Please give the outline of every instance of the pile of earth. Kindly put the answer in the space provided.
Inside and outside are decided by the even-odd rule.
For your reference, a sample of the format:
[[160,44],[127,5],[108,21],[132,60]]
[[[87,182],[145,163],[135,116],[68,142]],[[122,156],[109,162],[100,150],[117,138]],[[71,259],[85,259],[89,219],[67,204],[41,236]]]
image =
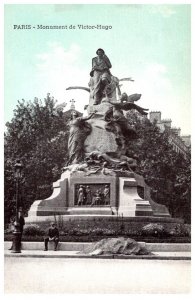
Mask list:
[[130,238],[118,237],[120,238],[106,238],[101,240],[97,242],[92,243],[92,245],[88,246],[84,251],[83,249],[82,253],[94,255],[112,254],[123,255],[149,255],[153,254],[149,251],[148,251],[146,247],[140,244],[134,240]]

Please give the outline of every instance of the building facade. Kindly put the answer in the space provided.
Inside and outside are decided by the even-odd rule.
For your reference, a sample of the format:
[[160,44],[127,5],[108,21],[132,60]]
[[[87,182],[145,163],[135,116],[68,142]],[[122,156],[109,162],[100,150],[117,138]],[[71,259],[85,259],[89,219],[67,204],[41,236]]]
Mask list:
[[156,121],[156,125],[159,127],[161,132],[162,132],[165,130],[167,130],[169,134],[169,141],[173,147],[173,149],[178,153],[182,153],[186,159],[187,156],[189,156],[190,152],[189,150],[191,145],[191,136],[189,135],[181,136],[181,128],[171,127],[172,120],[170,119],[162,119],[161,116],[161,112],[159,111],[152,111],[151,113],[150,111],[149,118],[151,122],[152,122]]

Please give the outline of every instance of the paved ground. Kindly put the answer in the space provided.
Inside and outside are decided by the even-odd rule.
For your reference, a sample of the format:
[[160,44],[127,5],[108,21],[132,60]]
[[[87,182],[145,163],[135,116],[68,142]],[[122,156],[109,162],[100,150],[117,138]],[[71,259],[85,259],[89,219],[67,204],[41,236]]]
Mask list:
[[85,293],[104,293],[133,294],[148,293],[152,294],[157,293],[169,293],[173,294],[190,292],[190,279],[191,262],[188,260],[141,260],[136,259],[132,260],[116,259],[104,259],[52,258],[5,257],[5,293],[76,293],[80,294]]
[[[74,259],[75,255],[78,258],[88,257],[94,257],[89,254],[85,254],[81,252],[77,251],[55,251],[49,250],[51,251],[35,250],[22,250],[21,253],[13,253],[9,250],[5,250],[4,253],[6,257],[37,257],[47,258],[48,257],[56,258],[60,257],[62,258],[73,257]],[[122,257],[118,255],[114,255],[110,254],[100,255],[99,258],[112,258],[119,259],[117,258],[130,259],[152,259],[179,260],[191,260],[191,252],[180,252],[182,251],[176,252],[164,252],[160,251],[162,252],[154,252],[153,251],[151,255],[123,255]]]

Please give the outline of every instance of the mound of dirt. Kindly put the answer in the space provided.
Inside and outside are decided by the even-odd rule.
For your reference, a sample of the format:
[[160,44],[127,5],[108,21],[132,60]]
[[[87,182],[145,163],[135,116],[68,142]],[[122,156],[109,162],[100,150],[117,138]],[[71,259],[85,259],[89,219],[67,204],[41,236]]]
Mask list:
[[147,248],[143,246],[138,243],[134,240],[130,238],[118,237],[120,238],[106,238],[94,243],[85,249],[82,253],[94,255],[112,254],[127,255],[148,255],[152,254],[151,252],[146,249]]

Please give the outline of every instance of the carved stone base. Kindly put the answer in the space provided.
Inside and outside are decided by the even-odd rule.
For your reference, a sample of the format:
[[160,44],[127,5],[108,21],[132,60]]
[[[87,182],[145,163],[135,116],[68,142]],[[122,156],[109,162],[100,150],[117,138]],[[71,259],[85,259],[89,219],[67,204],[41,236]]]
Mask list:
[[[30,223],[43,217],[46,219],[55,216],[63,215],[64,216],[93,216],[116,216],[119,214],[125,217],[147,216],[166,217],[171,217],[166,207],[163,205],[158,204],[151,200],[149,187],[145,183],[143,177],[138,175],[135,173],[128,173],[124,172],[122,176],[120,173],[114,173],[106,175],[101,172],[87,176],[87,173],[83,171],[77,171],[72,173],[67,170],[62,174],[61,179],[53,184],[53,193],[49,198],[42,200],[38,200],[33,203],[26,219],[26,223]],[[84,196],[80,195],[80,188],[85,191]],[[105,197],[105,188],[109,189],[109,193]],[[142,190],[141,196],[137,193],[140,187]],[[90,189],[90,194],[86,192]]]
[[119,148],[116,142],[116,137],[114,133],[110,132],[109,132],[105,130],[106,122],[104,121],[102,116],[96,114],[93,118],[87,122],[91,124],[92,128],[90,135],[88,135],[85,141],[85,154],[90,153],[93,151],[98,151],[103,153],[118,152],[118,148]]
[[96,111],[95,115],[89,120],[88,121],[92,128],[90,135],[88,135],[85,141],[85,153],[89,153],[93,151],[99,151],[103,153],[117,153],[119,149],[119,147],[116,142],[116,138],[115,134],[109,131],[105,130],[107,122],[105,122],[104,117],[105,112],[112,106],[109,102],[104,102],[100,104],[95,106],[89,105],[88,108],[88,114],[92,113]]
[[101,104],[95,105],[89,105],[87,109],[88,114],[93,113],[94,111],[98,112],[96,113],[103,116],[107,110],[111,107],[112,107],[112,103],[111,105],[107,99],[105,99],[105,100],[100,103]]
[[119,205],[118,212],[124,216],[132,217],[137,216],[145,215],[146,216],[151,216],[154,214],[153,213],[149,200],[145,200],[140,197],[139,197],[137,189],[138,184],[135,178],[130,178],[123,177],[119,178]]

